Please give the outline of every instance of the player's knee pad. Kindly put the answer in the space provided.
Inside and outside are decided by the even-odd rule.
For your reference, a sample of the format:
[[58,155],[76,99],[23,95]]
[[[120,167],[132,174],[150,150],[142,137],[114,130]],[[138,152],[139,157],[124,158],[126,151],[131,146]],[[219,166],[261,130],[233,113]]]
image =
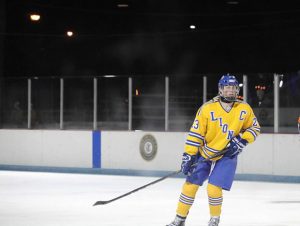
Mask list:
[[194,184],[187,182],[185,182],[182,189],[182,193],[186,195],[191,197],[195,197],[197,191],[199,187],[199,185]]
[[208,196],[211,197],[222,197],[222,188],[209,183],[208,182],[207,190]]

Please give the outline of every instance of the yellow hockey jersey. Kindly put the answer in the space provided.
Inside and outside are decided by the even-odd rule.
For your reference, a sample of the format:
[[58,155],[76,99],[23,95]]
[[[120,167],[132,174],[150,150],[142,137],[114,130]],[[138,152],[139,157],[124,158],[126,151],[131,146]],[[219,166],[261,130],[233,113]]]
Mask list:
[[[232,138],[240,134],[242,138],[246,140],[250,143],[252,143],[260,133],[260,126],[256,118],[250,105],[242,101],[235,101],[230,111],[227,112],[222,106],[218,96],[204,104],[199,108],[192,126],[186,140],[185,147],[185,152],[191,155],[196,155],[200,150],[200,154],[205,158],[208,158],[225,149]],[[222,157],[218,157],[212,160],[220,159]]]

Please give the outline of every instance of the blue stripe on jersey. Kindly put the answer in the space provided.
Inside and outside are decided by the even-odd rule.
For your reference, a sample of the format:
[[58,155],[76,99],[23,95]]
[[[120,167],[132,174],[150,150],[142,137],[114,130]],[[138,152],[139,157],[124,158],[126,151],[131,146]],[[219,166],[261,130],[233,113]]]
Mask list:
[[214,152],[212,153],[214,154],[209,154],[208,151],[211,152],[210,150],[207,150],[204,146],[203,150],[205,154],[207,157],[211,157],[215,154],[219,152],[220,151]]
[[254,139],[255,140],[256,140],[257,134],[255,133],[256,132],[251,129],[250,129],[245,130],[249,132],[253,135]]
[[207,157],[211,157],[213,155],[208,154],[205,148],[202,149],[204,153]]
[[205,144],[205,148],[209,151],[215,153],[221,152],[218,150],[214,149],[207,146],[207,144]]
[[253,127],[251,128],[258,132],[260,132],[260,128],[256,127]]
[[186,144],[193,146],[199,147],[200,145],[200,143],[199,142],[189,141],[191,140],[186,140]]
[[198,138],[202,140],[204,140],[204,137],[202,136],[198,133],[197,133],[190,131],[189,134],[190,136]]

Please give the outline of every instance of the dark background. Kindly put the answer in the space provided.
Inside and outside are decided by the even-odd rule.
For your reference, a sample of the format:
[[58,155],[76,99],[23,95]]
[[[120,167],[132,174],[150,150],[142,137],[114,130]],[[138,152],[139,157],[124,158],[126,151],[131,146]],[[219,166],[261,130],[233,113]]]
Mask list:
[[[60,129],[60,78],[64,79],[64,96],[63,125],[64,129],[93,129],[93,80],[96,76],[98,89],[97,100],[97,128],[111,130],[128,130],[128,77],[132,77],[132,129],[152,130],[163,131],[165,123],[165,76],[169,76],[169,131],[188,131],[197,110],[203,102],[203,76],[207,76],[207,100],[217,95],[220,76],[227,73],[234,74],[242,84],[244,75],[248,76],[248,102],[253,108],[261,124],[263,132],[273,132],[274,114],[274,74],[280,74],[280,132],[297,133],[296,123],[299,115],[300,81],[300,66],[298,54],[300,50],[300,7],[296,1],[246,0],[171,0],[103,0],[99,1],[17,0],[0,0],[0,128]],[[42,17],[37,23],[29,19],[30,13],[38,13]],[[69,37],[65,34],[69,30],[73,31],[75,36]],[[128,4],[128,7],[119,8],[117,4]],[[262,93],[256,87],[266,87]],[[31,81],[31,98],[28,93]],[[197,27],[193,30],[189,29],[192,24]],[[104,75],[117,75],[112,78]],[[239,95],[244,95],[242,88]],[[31,126],[27,125],[30,118]]]
[[[241,73],[270,72],[282,73],[295,71],[299,71],[300,9],[296,1],[269,1],[265,0],[255,1],[251,0],[227,1],[198,0],[194,1],[166,1],[134,0],[74,1],[13,0],[1,1],[1,11],[0,35],[3,49],[0,54],[3,68],[2,73],[5,77],[10,76],[78,76],[108,74],[134,74],[141,75],[195,73],[224,73],[228,72]],[[38,12],[41,16],[41,21],[35,23],[29,20],[30,12]],[[67,37],[65,33],[70,28],[74,33],[74,37]],[[128,8],[118,8],[119,3],[128,3]],[[196,25],[195,31],[188,28],[192,24]]]

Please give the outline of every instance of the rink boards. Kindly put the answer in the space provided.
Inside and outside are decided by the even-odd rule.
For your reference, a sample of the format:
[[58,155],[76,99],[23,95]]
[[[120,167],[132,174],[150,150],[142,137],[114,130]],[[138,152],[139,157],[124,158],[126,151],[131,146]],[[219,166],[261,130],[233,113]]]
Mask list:
[[[179,132],[113,131],[97,131],[25,130],[0,130],[0,169],[7,169],[11,167],[19,168],[42,167],[51,167],[68,169],[72,169],[76,168],[78,172],[90,169],[108,170],[122,172],[140,172],[173,171],[179,169],[185,140],[187,133]],[[300,136],[297,134],[262,134],[255,143],[249,145],[239,157],[239,161],[237,173],[240,175],[251,175],[255,177],[268,176],[288,176],[293,177],[299,180],[300,176]]]

